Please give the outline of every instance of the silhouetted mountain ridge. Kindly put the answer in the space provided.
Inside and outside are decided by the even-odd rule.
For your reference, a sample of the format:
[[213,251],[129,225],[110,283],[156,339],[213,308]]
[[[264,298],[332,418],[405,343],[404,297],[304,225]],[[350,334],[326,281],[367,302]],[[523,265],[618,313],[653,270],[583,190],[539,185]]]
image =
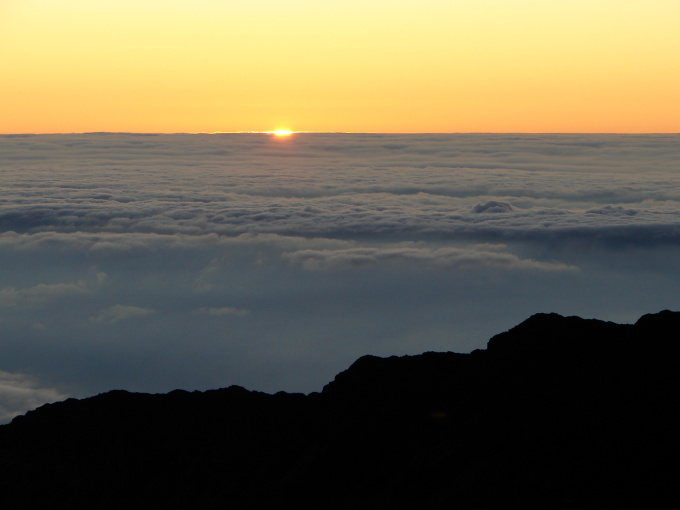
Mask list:
[[632,325],[538,313],[512,329],[491,338],[486,349],[467,354],[427,352],[421,355],[383,358],[364,355],[316,394],[268,394],[233,387],[205,392],[174,391],[162,396],[115,391],[89,398],[45,405],[0,428],[0,483],[4,501],[13,508],[118,508],[122,507],[209,508],[436,508],[495,508],[516,505],[531,508],[636,507],[662,501],[662,496],[675,497],[676,471],[670,467],[679,454],[677,409],[680,378],[677,372],[680,311],[645,315]]

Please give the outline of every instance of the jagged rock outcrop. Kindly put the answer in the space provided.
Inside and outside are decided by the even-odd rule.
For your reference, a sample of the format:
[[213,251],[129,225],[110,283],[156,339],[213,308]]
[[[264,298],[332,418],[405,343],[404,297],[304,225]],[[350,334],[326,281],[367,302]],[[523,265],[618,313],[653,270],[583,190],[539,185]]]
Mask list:
[[643,316],[634,326],[541,313],[489,341],[488,348],[467,354],[434,353],[392,358],[362,357],[325,387],[321,393],[268,395],[235,387],[205,392],[176,391],[161,396],[114,391],[94,397],[43,406],[0,428],[0,491],[7,508],[207,508],[260,509],[288,507],[302,509],[496,508],[512,506],[528,508],[638,507],[656,505],[664,495],[677,499],[675,463],[678,455],[678,350],[679,312],[665,312]]

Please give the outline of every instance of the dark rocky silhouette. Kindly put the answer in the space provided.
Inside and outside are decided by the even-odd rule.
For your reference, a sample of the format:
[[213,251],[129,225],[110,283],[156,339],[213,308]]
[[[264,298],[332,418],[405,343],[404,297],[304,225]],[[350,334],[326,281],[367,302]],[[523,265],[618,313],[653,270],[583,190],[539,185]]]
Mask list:
[[90,398],[45,405],[0,428],[0,495],[4,508],[102,508],[365,509],[630,508],[659,507],[677,504],[676,488],[680,430],[678,416],[680,313],[666,311],[642,317],[634,326],[542,313],[491,339],[487,349],[466,354],[438,353],[386,358],[363,356],[319,393],[269,395],[236,387],[204,392],[175,391],[161,396],[114,391]]

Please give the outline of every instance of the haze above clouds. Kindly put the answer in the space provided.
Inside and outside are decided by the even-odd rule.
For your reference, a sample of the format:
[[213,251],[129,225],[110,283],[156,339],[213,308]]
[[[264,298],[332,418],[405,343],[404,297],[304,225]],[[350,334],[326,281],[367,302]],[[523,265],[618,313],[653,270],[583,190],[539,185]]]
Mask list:
[[115,388],[153,392],[177,389],[206,389],[236,384],[262,391],[316,391],[360,355],[414,354],[428,350],[468,351],[484,347],[488,338],[541,311],[630,322],[643,313],[678,307],[680,280],[676,267],[680,237],[679,137],[675,135],[387,135],[299,134],[283,139],[253,134],[209,135],[92,134],[76,135],[0,135],[0,262],[5,269],[0,275],[0,419],[67,395],[84,396]]

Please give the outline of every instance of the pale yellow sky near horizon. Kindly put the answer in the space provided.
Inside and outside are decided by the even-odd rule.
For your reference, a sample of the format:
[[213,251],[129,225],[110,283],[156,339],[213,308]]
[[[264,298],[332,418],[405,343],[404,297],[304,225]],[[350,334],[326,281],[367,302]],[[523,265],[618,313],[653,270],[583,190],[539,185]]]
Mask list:
[[680,0],[351,0],[335,1],[211,0],[3,0],[0,11],[0,133],[39,133],[100,131],[163,132],[264,131],[279,129],[302,131],[383,132],[680,132]]

